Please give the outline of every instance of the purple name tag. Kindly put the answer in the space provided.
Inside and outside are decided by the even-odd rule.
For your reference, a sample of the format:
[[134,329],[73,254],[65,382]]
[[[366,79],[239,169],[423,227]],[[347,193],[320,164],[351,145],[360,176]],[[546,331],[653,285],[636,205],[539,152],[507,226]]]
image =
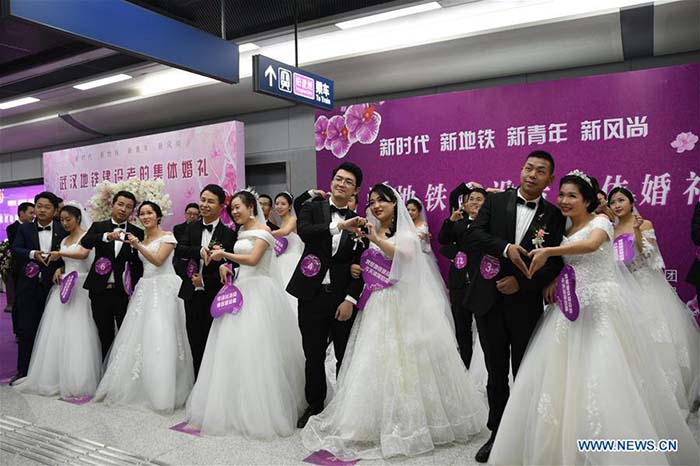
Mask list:
[[487,255],[482,258],[480,265],[480,272],[483,278],[488,280],[492,279],[497,276],[500,271],[500,262],[497,258]]
[[390,280],[390,275],[392,264],[392,260],[387,258],[378,250],[371,248],[364,251],[361,257],[360,263],[362,270],[362,275],[364,282],[364,287],[357,304],[358,309],[363,310],[372,292],[390,287],[392,284]]
[[37,263],[33,262],[28,262],[24,268],[24,272],[26,277],[32,279],[38,276],[40,271],[40,268]]
[[95,271],[100,275],[108,275],[112,270],[112,265],[109,259],[105,257],[100,257],[95,263]]
[[320,271],[321,266],[321,262],[319,258],[313,254],[309,254],[303,258],[300,264],[301,272],[302,270],[303,275],[310,278],[316,276]]
[[454,264],[456,268],[460,270],[465,268],[467,265],[468,260],[467,256],[464,252],[460,251],[456,255],[454,259]]
[[337,458],[331,453],[325,450],[321,450],[312,454],[304,459],[303,461],[308,463],[317,465],[322,466],[351,466],[357,463],[360,460],[344,461]]
[[571,321],[575,321],[579,317],[580,307],[576,291],[576,280],[574,268],[570,265],[566,264],[562,270],[558,278],[556,294],[556,301],[565,317]]
[[[243,297],[241,291],[233,285],[229,274],[227,277],[226,283],[217,294],[211,305],[210,312],[213,318],[217,318],[227,313],[234,314],[239,313],[242,308],[243,302]],[[231,264],[227,264],[226,266],[229,270],[233,270]]]
[[122,274],[122,280],[125,292],[129,296],[131,296],[133,292],[133,284],[130,264],[126,262],[124,270]]
[[70,299],[73,289],[77,281],[78,275],[77,270],[69,273],[61,279],[60,284],[60,300],[62,304],[66,304]]
[[698,301],[698,296],[696,295],[693,299],[686,304],[691,313],[694,323],[696,330],[700,331],[700,307]]
[[198,270],[198,263],[194,259],[190,259],[187,264],[186,271],[186,273],[187,277],[191,279]]
[[635,255],[634,246],[634,235],[628,233],[620,235],[616,238],[613,243],[615,254],[617,261],[625,264],[629,264],[633,259]]
[[274,251],[276,256],[279,256],[286,252],[286,251],[288,247],[288,239],[283,237],[279,238],[276,238],[274,246]]

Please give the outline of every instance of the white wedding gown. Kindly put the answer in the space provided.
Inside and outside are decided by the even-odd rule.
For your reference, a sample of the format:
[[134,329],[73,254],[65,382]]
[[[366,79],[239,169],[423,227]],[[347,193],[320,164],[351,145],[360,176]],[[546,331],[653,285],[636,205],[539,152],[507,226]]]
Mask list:
[[[77,270],[78,277],[71,294],[70,300],[65,304],[60,303],[60,287],[54,285],[50,291],[34,345],[27,377],[16,383],[16,388],[22,392],[48,396],[59,395],[64,398],[90,396],[94,394],[100,380],[102,361],[99,338],[92,314],[88,291],[82,288],[92,260],[79,260],[65,257],[65,275]],[[77,252],[80,247],[79,242],[66,247],[66,238],[61,243],[61,252]]]
[[[150,409],[163,414],[170,413],[183,406],[192,387],[194,379],[193,362],[186,332],[184,302],[177,297],[182,280],[174,272],[171,253],[161,266],[155,266],[140,254],[144,267],[143,277],[139,280],[130,299],[125,318],[107,357],[107,369],[95,396],[96,401],[104,401],[109,404],[130,405]],[[150,242],[147,248],[155,254],[162,243],[176,244],[176,240],[170,233]]]
[[238,275],[233,283],[241,292],[243,297],[242,309],[236,314],[226,314],[213,320],[197,381],[188,400],[186,420],[189,426],[210,435],[238,434],[249,438],[268,439],[295,434],[297,418],[305,408],[304,387],[304,359],[300,334],[296,318],[290,307],[280,280],[276,276],[273,247],[274,239],[270,233],[262,230],[240,231],[233,251],[237,254],[251,254],[256,240],[266,241],[269,246],[256,266],[240,265]]
[[363,311],[358,313],[352,329],[340,374],[335,397],[321,414],[311,417],[301,435],[305,447],[311,451],[326,450],[342,460],[381,458],[398,455],[413,456],[432,451],[435,445],[466,441],[485,427],[487,413],[483,396],[478,392],[460,358],[454,335],[441,308],[449,308],[449,302],[441,298],[432,290],[424,290],[434,306],[418,309],[410,319],[406,313],[407,307],[417,305],[402,299],[400,283],[372,293]]
[[[298,264],[304,249],[304,243],[296,232],[292,232],[285,236],[288,241],[288,246],[285,252],[279,256],[277,256],[277,262],[283,281],[283,290],[287,286]],[[288,293],[286,293],[292,309],[296,318],[298,310],[297,299]]]
[[687,410],[697,398],[700,381],[700,335],[695,328],[690,314],[685,304],[666,281],[664,272],[665,264],[658,248],[654,229],[642,231],[643,248],[640,253],[635,247],[635,257],[627,266],[639,285],[640,296],[647,313],[647,318],[642,321],[649,333],[669,384],[678,397],[681,408]]
[[[573,266],[576,274],[576,291],[580,304],[580,315],[576,321],[569,321],[555,304],[548,307],[532,337],[511,391],[489,460],[492,465],[626,465],[698,464],[700,452],[675,400],[643,331],[635,320],[638,302],[625,284],[614,258],[612,242],[609,238],[594,253],[564,257],[565,262]],[[678,451],[673,453],[651,452],[580,452],[576,441],[587,439],[678,439]],[[596,217],[588,225],[562,241],[563,245],[583,240],[595,229],[600,229],[613,239],[613,227],[606,218]]]

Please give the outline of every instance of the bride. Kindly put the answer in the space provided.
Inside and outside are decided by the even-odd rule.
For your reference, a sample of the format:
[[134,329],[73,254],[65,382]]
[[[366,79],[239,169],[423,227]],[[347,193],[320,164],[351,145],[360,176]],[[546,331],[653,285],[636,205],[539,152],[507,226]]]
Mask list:
[[[285,251],[277,257],[277,263],[281,273],[284,287],[285,287],[291,278],[304,250],[304,244],[296,231],[297,218],[293,211],[293,198],[288,192],[281,192],[275,196],[275,211],[281,220],[280,228],[272,232],[273,237],[278,238],[285,238],[287,242],[287,247]],[[297,315],[297,299],[286,293],[295,316]]]
[[[234,433],[250,438],[267,439],[294,434],[296,422],[304,407],[304,360],[300,335],[295,317],[277,274],[273,249],[274,239],[267,226],[256,198],[251,192],[241,191],[233,196],[229,209],[235,223],[240,226],[233,254],[217,249],[211,254],[210,261],[224,258],[240,265],[238,274],[233,283],[240,291],[243,297],[242,307],[238,313],[228,313],[214,319],[208,338],[198,378],[187,403],[186,423],[205,434],[216,435]],[[220,267],[223,282],[228,272],[223,263]]]
[[192,357],[186,333],[184,303],[177,296],[182,281],[175,273],[172,263],[173,252],[177,242],[171,232],[163,232],[159,225],[163,215],[159,206],[151,201],[145,201],[139,207],[138,216],[146,231],[144,242],[140,242],[135,236],[128,234],[126,240],[137,251],[144,264],[144,275],[138,282],[130,299],[125,319],[108,354],[106,372],[95,396],[96,401],[117,404],[142,406],[164,414],[171,413],[184,404],[192,387],[194,377]]
[[17,381],[14,385],[19,391],[47,396],[59,395],[64,398],[92,396],[97,388],[101,373],[101,352],[98,334],[92,315],[88,293],[82,286],[88,273],[91,260],[86,260],[91,253],[80,245],[80,240],[89,226],[88,218],[78,203],[67,202],[60,212],[60,222],[69,235],[62,240],[60,250],[51,253],[51,261],[63,259],[65,265],[63,269],[58,269],[54,277],[54,283],[59,284],[60,278],[77,271],[77,278],[73,286],[69,300],[63,305],[60,298],[61,291],[59,286],[52,287],[38,331],[27,377]]
[[[512,389],[489,460],[493,465],[534,464],[582,465],[663,464],[696,464],[700,452],[690,431],[684,420],[653,352],[634,319],[638,305],[619,274],[613,251],[613,228],[608,218],[593,214],[598,201],[589,177],[577,170],[561,179],[558,201],[563,214],[572,221],[560,247],[533,249],[530,275],[539,269],[549,256],[561,256],[576,271],[575,292],[580,304],[580,315],[571,322],[556,305],[550,306],[541,319],[528,347]],[[587,451],[580,449],[577,440],[632,439],[647,440],[678,439],[678,452]]]
[[389,457],[399,455],[414,456],[434,450],[435,445],[466,441],[484,428],[487,414],[483,397],[477,391],[461,360],[447,317],[449,302],[439,290],[443,283],[435,283],[433,275],[425,272],[429,266],[412,221],[398,194],[390,186],[378,184],[370,192],[368,234],[372,249],[391,259],[390,281],[393,285],[372,293],[354,323],[346,354],[347,363],[341,369],[336,396],[321,414],[311,417],[301,435],[305,447],[311,451],[326,450],[342,460]]

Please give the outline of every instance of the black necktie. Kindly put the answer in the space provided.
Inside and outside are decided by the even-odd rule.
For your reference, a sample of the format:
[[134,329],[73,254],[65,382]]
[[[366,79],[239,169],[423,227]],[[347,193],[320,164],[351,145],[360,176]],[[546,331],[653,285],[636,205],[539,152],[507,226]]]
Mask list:
[[531,209],[536,209],[537,207],[537,203],[533,201],[526,201],[522,198],[521,197],[517,197],[517,204],[523,205]]
[[331,204],[330,209],[332,215],[335,212],[344,217],[347,216],[349,209],[347,208],[339,208]]
[[212,232],[213,230],[213,224],[209,224],[207,225],[203,223],[201,224],[202,230],[208,230],[206,231]]
[[51,231],[51,225],[45,226],[47,227],[42,227],[38,225],[37,224],[37,228],[38,232],[45,231]]
[[112,230],[119,229],[126,229],[126,223],[118,224],[114,224],[113,222],[112,226]]

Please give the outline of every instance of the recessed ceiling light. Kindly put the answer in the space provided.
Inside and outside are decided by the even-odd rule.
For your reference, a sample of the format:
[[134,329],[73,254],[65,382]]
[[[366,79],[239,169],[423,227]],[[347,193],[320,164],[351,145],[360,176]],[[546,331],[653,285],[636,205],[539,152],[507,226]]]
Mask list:
[[342,22],[336,23],[336,26],[341,29],[349,29],[375,23],[402,17],[434,10],[442,8],[440,4],[436,2],[431,2],[414,6],[385,12]]
[[244,44],[239,45],[239,53],[243,53],[253,51],[261,48],[257,45],[253,43],[246,43]]
[[81,90],[86,90],[118,82],[127,80],[132,78],[132,76],[125,74],[118,74],[116,75],[107,77],[91,81],[77,85],[73,86],[75,88]]
[[25,97],[18,99],[14,100],[0,103],[0,109],[4,110],[24,105],[40,101],[40,99],[32,97]]

